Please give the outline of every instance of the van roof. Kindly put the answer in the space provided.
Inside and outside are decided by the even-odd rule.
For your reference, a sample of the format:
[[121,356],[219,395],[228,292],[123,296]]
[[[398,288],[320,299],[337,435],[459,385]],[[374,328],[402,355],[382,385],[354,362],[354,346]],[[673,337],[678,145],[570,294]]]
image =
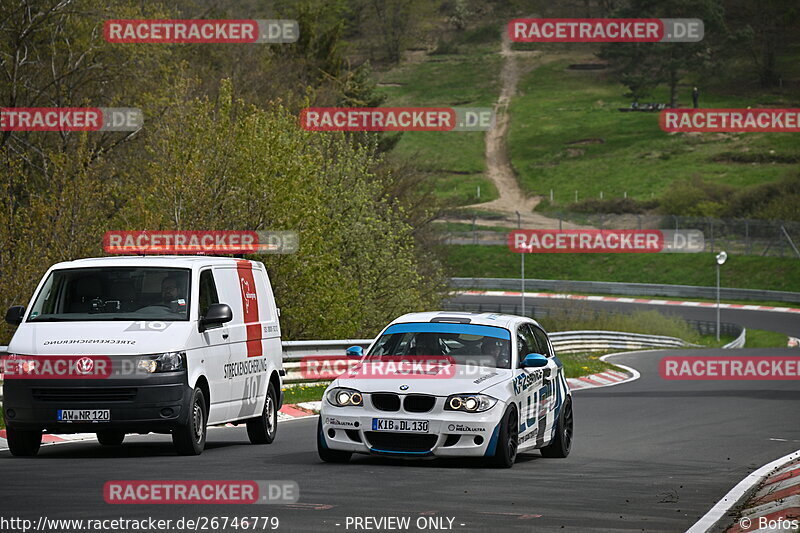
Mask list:
[[234,266],[237,258],[196,255],[163,255],[131,256],[114,256],[108,257],[86,258],[62,262],[52,265],[54,269],[112,266],[141,266],[164,267],[193,268],[200,266],[227,265]]

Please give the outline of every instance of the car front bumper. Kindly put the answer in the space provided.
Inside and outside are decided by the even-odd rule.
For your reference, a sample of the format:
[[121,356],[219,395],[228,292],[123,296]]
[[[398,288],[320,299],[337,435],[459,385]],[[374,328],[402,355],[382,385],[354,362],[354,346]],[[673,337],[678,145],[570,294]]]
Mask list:
[[[96,380],[66,380],[14,379],[5,381],[3,411],[7,426],[21,430],[43,430],[50,433],[73,433],[96,432],[104,430],[119,430],[132,433],[168,432],[186,422],[193,391],[188,385],[186,371],[122,379]],[[64,422],[58,420],[58,411],[67,409],[78,410],[110,410],[110,421],[96,422]]]
[[[499,402],[486,412],[474,414],[438,409],[426,413],[388,412],[375,410],[364,407],[337,407],[329,405],[324,400],[320,415],[320,444],[330,449],[357,453],[408,458],[484,456],[493,456],[499,435],[500,421],[505,410],[504,402]],[[410,421],[428,421],[428,432],[414,432],[378,431],[375,427],[375,419],[384,419]]]

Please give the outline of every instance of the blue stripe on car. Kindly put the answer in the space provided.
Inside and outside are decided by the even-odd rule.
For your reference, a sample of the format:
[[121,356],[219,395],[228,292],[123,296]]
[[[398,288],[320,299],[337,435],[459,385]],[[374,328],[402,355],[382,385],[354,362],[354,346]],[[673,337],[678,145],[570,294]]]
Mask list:
[[398,333],[419,332],[444,333],[464,334],[469,335],[477,335],[509,340],[511,339],[510,332],[506,329],[500,327],[471,324],[439,323],[399,323],[391,326],[384,331],[383,335]]
[[485,456],[489,457],[490,456],[494,456],[498,440],[499,440],[499,434],[501,421],[494,429],[492,436],[485,452]]

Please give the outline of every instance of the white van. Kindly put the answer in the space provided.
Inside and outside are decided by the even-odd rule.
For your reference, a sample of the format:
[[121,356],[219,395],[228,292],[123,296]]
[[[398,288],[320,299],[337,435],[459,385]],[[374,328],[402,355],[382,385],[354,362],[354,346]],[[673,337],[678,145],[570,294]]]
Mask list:
[[53,265],[42,278],[28,307],[14,306],[6,313],[6,321],[18,326],[8,348],[9,356],[5,362],[4,413],[9,448],[14,455],[29,456],[37,453],[44,433],[96,433],[101,445],[120,445],[127,433],[170,433],[179,455],[198,455],[204,449],[207,425],[245,422],[252,444],[272,443],[277,432],[277,412],[281,405],[282,360],[279,315],[268,276],[263,263],[241,259],[201,256],[131,256],[82,259]]

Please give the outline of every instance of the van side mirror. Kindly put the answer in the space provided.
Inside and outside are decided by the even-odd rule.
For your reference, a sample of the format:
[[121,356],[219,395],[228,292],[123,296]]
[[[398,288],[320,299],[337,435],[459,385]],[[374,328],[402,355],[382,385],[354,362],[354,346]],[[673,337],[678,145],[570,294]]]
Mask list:
[[522,362],[521,366],[524,368],[537,368],[544,367],[548,365],[548,359],[544,355],[536,353],[531,353],[526,355]]
[[361,358],[363,355],[363,348],[360,346],[352,346],[346,349],[346,357]]
[[209,326],[214,326],[229,322],[233,319],[233,314],[231,308],[226,304],[220,303],[216,303],[210,305],[205,315],[200,318],[199,323],[199,329],[201,332],[206,330]]
[[5,317],[5,321],[9,324],[17,326],[21,324],[25,313],[25,307],[20,305],[16,305],[10,307],[7,311]]

